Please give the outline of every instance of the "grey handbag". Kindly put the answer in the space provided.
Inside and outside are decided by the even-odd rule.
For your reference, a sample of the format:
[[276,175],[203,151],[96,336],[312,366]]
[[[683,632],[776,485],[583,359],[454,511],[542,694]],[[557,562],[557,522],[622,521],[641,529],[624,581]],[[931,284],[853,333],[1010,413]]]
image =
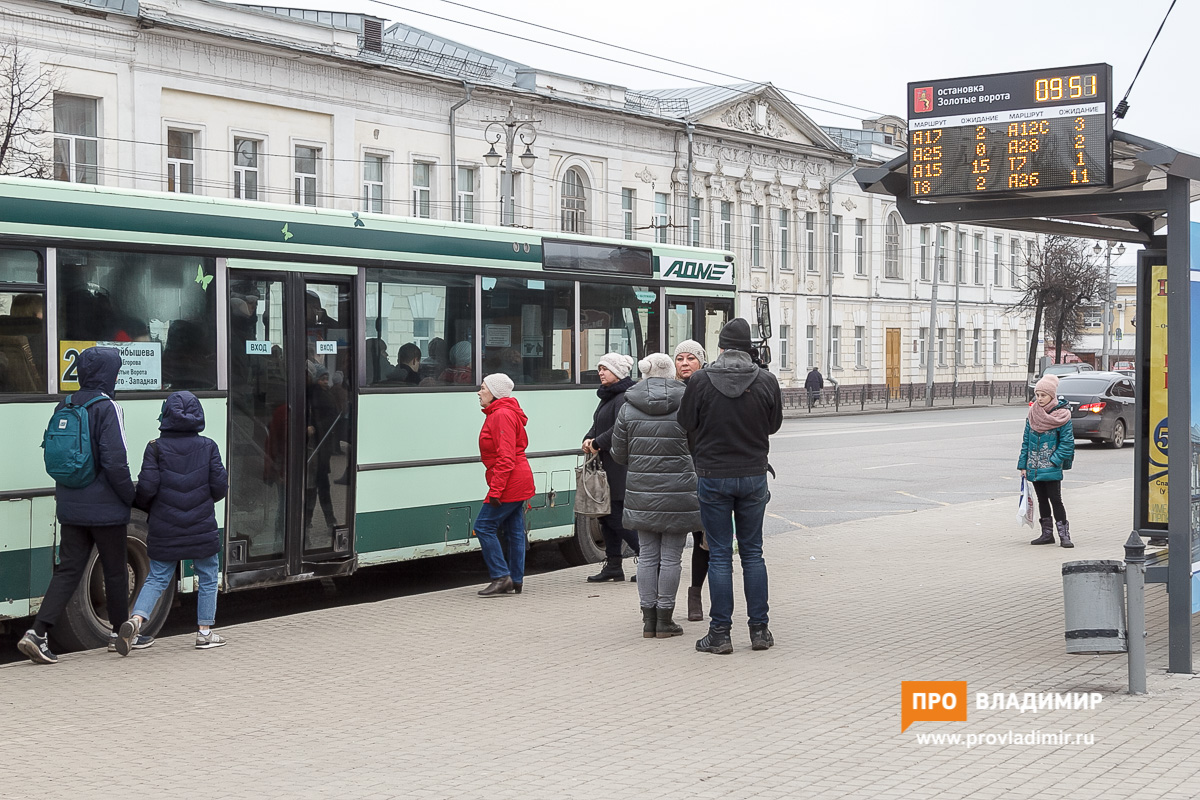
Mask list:
[[588,456],[583,464],[575,468],[576,478],[576,487],[574,511],[578,515],[589,517],[602,517],[611,514],[610,491],[606,474],[603,468],[598,453]]

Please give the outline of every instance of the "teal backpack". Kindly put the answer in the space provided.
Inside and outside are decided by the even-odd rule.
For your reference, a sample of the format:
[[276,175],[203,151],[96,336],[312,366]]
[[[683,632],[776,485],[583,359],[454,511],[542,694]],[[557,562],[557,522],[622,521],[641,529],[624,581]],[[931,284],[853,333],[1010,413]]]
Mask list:
[[90,437],[88,407],[98,401],[108,399],[102,394],[78,406],[72,402],[73,395],[68,395],[62,408],[53,414],[44,436],[42,445],[46,471],[58,484],[70,488],[82,488],[87,486],[95,479],[96,471]]

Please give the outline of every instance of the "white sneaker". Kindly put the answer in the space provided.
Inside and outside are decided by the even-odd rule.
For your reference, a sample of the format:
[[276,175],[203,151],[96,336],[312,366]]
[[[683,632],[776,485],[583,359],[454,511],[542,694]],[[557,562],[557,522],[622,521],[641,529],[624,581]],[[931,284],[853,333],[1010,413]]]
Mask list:
[[223,646],[227,644],[229,640],[220,636],[220,635],[210,629],[208,634],[197,632],[195,649],[209,649]]

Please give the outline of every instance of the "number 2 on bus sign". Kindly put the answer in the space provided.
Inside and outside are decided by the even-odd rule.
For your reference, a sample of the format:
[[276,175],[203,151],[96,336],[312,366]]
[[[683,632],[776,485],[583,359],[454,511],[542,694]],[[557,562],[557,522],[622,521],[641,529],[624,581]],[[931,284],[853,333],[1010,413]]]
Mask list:
[[92,341],[60,341],[59,391],[74,391],[79,389],[78,362],[80,353],[96,344]]

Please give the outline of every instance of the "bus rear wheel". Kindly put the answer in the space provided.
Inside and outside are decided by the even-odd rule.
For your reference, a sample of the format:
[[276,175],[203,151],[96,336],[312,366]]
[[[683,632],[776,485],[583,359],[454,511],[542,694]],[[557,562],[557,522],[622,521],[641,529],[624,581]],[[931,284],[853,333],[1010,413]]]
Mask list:
[[[97,551],[93,548],[80,583],[59,620],[52,630],[52,635],[57,647],[65,651],[94,649],[107,646],[112,626],[107,618],[106,598],[103,574]],[[130,610],[149,573],[150,561],[146,545],[147,533],[144,521],[136,520],[129,523],[126,541],[128,586]],[[140,628],[143,634],[154,636],[162,628],[173,604],[177,581],[171,581],[147,623]]]
[[597,518],[575,515],[575,534],[573,538],[562,541],[560,548],[564,557],[573,567],[602,562],[605,558],[605,550],[602,532]]

